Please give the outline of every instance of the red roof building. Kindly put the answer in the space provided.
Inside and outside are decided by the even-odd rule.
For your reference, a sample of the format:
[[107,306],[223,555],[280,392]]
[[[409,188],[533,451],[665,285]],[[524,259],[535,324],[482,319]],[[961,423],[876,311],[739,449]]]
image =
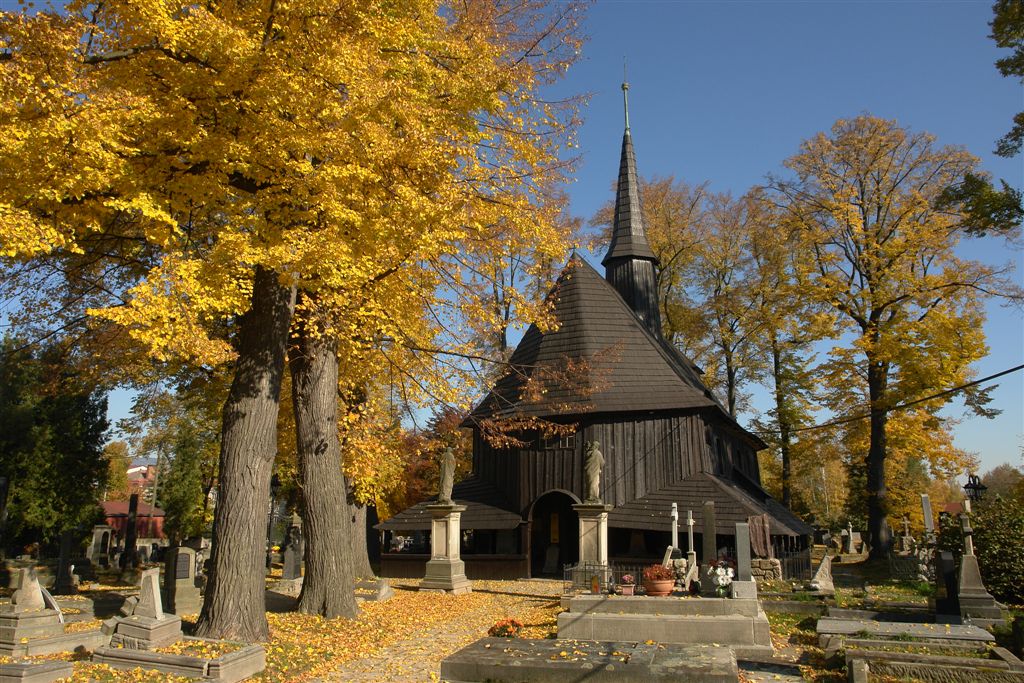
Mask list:
[[[136,530],[138,538],[164,538],[163,526],[164,524],[165,512],[140,500],[136,516]],[[112,527],[119,538],[124,538],[128,523],[129,501],[102,501],[102,506],[106,524]]]

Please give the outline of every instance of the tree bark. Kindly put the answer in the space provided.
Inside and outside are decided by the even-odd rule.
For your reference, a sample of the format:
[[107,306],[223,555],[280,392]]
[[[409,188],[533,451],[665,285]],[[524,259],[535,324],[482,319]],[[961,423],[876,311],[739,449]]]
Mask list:
[[352,524],[348,513],[347,492],[342,470],[337,414],[338,366],[335,340],[325,336],[314,336],[307,323],[297,333],[296,343],[289,350],[300,481],[302,490],[305,543],[305,574],[298,604],[299,612],[322,615],[327,618],[356,616],[357,610],[354,594],[354,575],[351,552]]
[[295,302],[295,289],[281,286],[274,271],[256,267],[250,309],[239,319],[238,354],[233,381],[224,407],[220,459],[220,477],[214,524],[214,541],[211,553],[211,575],[195,633],[204,637],[255,642],[267,640],[270,635],[265,613],[264,557],[266,540],[263,536],[264,525],[259,522],[269,505],[269,486],[276,447],[276,424],[288,331]]
[[373,579],[375,575],[369,560],[366,525],[366,519],[367,511],[365,505],[359,504],[353,500],[348,505],[352,527],[352,532],[350,536],[350,543],[353,574],[356,578]]
[[885,471],[886,445],[886,426],[888,415],[888,408],[884,403],[888,378],[888,364],[874,359],[868,354],[868,384],[870,404],[870,444],[866,462],[868,517],[868,529],[871,536],[871,550],[870,555],[873,559],[886,558],[890,550],[891,536],[887,521],[888,505]]

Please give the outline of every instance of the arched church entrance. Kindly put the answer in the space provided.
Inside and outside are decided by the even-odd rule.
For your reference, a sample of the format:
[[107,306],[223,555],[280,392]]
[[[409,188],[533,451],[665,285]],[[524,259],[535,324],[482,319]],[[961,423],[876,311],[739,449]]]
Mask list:
[[579,554],[579,525],[577,513],[571,506],[579,502],[567,493],[560,491],[551,491],[539,497],[532,506],[530,514],[531,531],[530,552],[531,575],[535,577],[540,576],[562,577],[562,570],[565,565],[578,563]]

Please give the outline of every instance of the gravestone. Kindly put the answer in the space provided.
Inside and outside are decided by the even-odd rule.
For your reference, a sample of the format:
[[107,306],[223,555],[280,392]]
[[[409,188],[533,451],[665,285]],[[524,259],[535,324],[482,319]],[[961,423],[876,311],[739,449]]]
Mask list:
[[757,598],[757,591],[756,582],[752,579],[750,531],[748,523],[736,523],[736,542],[737,564],[736,576],[731,585],[731,597],[736,598]]
[[180,617],[164,612],[159,587],[159,568],[145,570],[141,573],[139,598],[127,600],[122,608],[122,615],[104,622],[103,631],[111,635],[110,646],[134,649],[153,649],[166,646],[182,638],[181,623]]
[[933,542],[935,529],[934,526],[934,521],[930,499],[928,494],[921,494],[921,499],[923,518],[926,537],[924,542],[928,543]]
[[961,558],[958,580],[958,591],[960,615],[981,626],[986,627],[1005,623],[1005,612],[1002,605],[996,601],[983,584],[977,557],[974,553],[973,542],[973,531],[967,514],[961,514],[961,521],[964,543],[964,552]]
[[29,612],[45,609],[45,604],[36,572],[33,567],[18,569],[19,574],[16,586],[6,610],[14,613]]
[[704,576],[701,581],[701,593],[707,596],[716,596],[716,588],[708,575],[709,570],[717,565],[717,543],[716,530],[715,507],[713,501],[705,501],[703,505],[702,563],[704,568]]
[[824,596],[835,596],[835,590],[831,570],[832,557],[826,553],[808,585],[808,590],[818,593]]
[[687,555],[687,569],[682,584],[683,589],[688,592],[700,581],[699,566],[697,560],[697,555],[695,550],[693,529],[695,522],[692,514],[692,510],[688,510],[686,523],[687,527],[688,548]]
[[167,612],[178,615],[198,613],[203,605],[199,589],[196,585],[196,551],[187,547],[176,547],[168,551],[165,560],[163,598]]
[[35,570],[30,567],[20,569],[17,579],[17,586],[9,604],[0,605],[0,656],[10,656],[21,651],[24,644],[33,639],[59,636],[63,630],[60,611],[47,608]]
[[937,623],[959,623],[961,619],[958,590],[958,580],[954,555],[948,551],[937,552],[936,565],[936,579],[937,587],[934,605]]
[[139,500],[139,494],[131,494],[129,501],[129,505],[127,521],[125,532],[125,545],[120,557],[120,568],[125,570],[134,569],[137,565],[137,516]]
[[77,594],[78,590],[77,583],[73,574],[73,566],[71,562],[72,549],[76,533],[71,530],[64,530],[60,536],[59,556],[56,576],[52,592],[57,595],[66,595]]
[[94,565],[107,566],[109,559],[109,555],[113,529],[108,525],[94,525],[92,532],[92,538],[89,546],[88,557]]
[[296,516],[286,533],[285,546],[282,557],[282,580],[296,580],[302,578],[303,543],[301,527],[301,521]]

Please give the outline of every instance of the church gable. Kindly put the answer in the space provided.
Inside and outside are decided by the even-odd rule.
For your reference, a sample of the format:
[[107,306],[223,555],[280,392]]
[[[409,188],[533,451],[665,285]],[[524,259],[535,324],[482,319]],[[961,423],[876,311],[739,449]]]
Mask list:
[[471,414],[471,420],[498,417],[550,417],[596,413],[682,409],[711,407],[717,404],[692,370],[650,333],[613,288],[585,261],[575,256],[563,272],[554,291],[557,329],[544,333],[532,325],[510,360],[510,370]]

